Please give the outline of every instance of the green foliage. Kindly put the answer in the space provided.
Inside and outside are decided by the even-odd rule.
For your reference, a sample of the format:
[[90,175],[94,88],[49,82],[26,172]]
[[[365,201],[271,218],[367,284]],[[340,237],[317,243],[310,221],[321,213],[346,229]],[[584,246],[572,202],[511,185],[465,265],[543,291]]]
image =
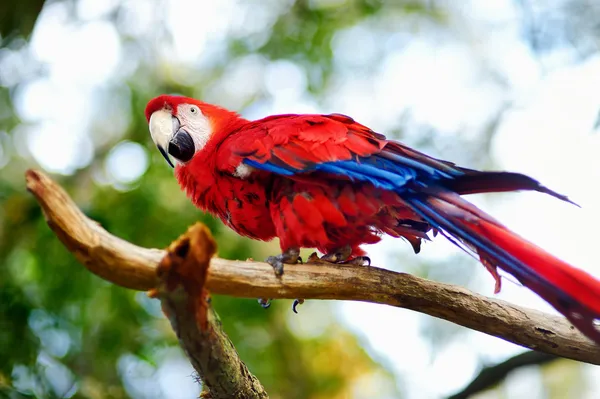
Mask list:
[[26,0],[17,2],[2,2],[0,5],[0,37],[3,41],[3,45],[8,44],[13,38],[21,36],[27,37],[31,32],[38,15],[42,8],[45,0]]

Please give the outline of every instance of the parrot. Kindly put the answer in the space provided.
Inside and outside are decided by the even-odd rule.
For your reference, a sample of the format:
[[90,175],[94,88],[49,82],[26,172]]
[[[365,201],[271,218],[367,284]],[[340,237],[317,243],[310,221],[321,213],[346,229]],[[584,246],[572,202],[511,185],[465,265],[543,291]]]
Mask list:
[[324,254],[318,261],[339,264],[371,265],[361,245],[378,243],[384,235],[405,239],[418,254],[423,241],[439,234],[480,261],[495,279],[495,293],[501,289],[500,268],[550,304],[587,337],[600,345],[600,330],[595,326],[600,317],[600,281],[523,238],[462,197],[469,194],[526,190],[541,192],[574,204],[568,197],[551,190],[527,175],[502,171],[480,171],[458,166],[454,163],[434,158],[376,132],[343,114],[283,114],[252,121],[222,107],[184,96],[161,95],[150,100],[144,110],[153,142],[171,167],[180,186],[195,206],[219,218],[239,235],[263,241],[279,238],[281,253],[266,259],[278,276],[284,272],[284,264],[301,263],[300,248],[313,248]]

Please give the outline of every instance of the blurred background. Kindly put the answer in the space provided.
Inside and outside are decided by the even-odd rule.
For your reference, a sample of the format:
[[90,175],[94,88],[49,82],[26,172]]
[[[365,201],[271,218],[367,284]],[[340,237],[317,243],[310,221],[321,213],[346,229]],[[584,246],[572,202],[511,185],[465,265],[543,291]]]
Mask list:
[[[201,389],[155,299],[108,284],[82,268],[51,233],[31,195],[24,190],[24,171],[32,167],[44,169],[63,184],[83,210],[109,231],[140,246],[165,247],[196,220],[208,224],[218,240],[220,256],[233,259],[263,258],[278,251],[278,243],[256,243],[241,238],[190,205],[149,137],[143,111],[147,100],[161,93],[181,93],[236,110],[248,118],[291,112],[342,112],[373,128],[430,154],[473,168],[504,169],[527,173],[582,205],[581,210],[535,193],[477,196],[473,200],[518,232],[592,274],[600,275],[595,249],[600,177],[600,3],[595,0],[420,0],[248,0],[192,1],[174,0],[25,0],[0,2],[0,398],[194,398]],[[308,301],[293,315],[290,301],[276,301],[267,312],[254,301],[217,296],[213,302],[241,357],[274,398],[444,398],[464,388],[483,369],[522,353],[524,348],[417,313],[370,304]],[[387,239],[367,249],[376,265],[466,287],[493,296],[493,280],[479,264],[438,237],[416,257],[407,243]],[[600,398],[599,368],[566,360],[519,368],[478,398]],[[499,297],[522,305],[553,312],[548,305],[508,278]]]

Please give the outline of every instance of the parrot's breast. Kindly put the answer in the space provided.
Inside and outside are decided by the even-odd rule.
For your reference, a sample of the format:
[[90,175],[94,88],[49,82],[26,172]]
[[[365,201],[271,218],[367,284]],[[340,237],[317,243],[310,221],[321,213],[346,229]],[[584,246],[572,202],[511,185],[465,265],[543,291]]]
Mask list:
[[267,191],[264,184],[259,181],[247,179],[243,180],[237,177],[221,174],[203,173],[197,170],[192,171],[188,168],[181,167],[176,170],[176,176],[181,186],[192,201],[197,207],[218,217],[229,227],[239,234],[254,239],[266,241],[275,238],[275,228],[272,222]]

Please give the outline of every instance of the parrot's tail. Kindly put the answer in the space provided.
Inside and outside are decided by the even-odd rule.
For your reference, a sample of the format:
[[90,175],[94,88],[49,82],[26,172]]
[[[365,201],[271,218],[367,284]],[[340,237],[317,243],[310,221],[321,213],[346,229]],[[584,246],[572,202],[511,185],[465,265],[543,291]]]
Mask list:
[[407,201],[420,216],[458,246],[476,253],[484,265],[493,273],[499,267],[514,276],[524,285],[536,293],[568,318],[571,323],[592,340],[600,345],[600,331],[595,323],[600,319],[600,282],[590,275],[553,256],[542,249],[512,232],[488,215],[453,192],[438,190],[408,198]]

